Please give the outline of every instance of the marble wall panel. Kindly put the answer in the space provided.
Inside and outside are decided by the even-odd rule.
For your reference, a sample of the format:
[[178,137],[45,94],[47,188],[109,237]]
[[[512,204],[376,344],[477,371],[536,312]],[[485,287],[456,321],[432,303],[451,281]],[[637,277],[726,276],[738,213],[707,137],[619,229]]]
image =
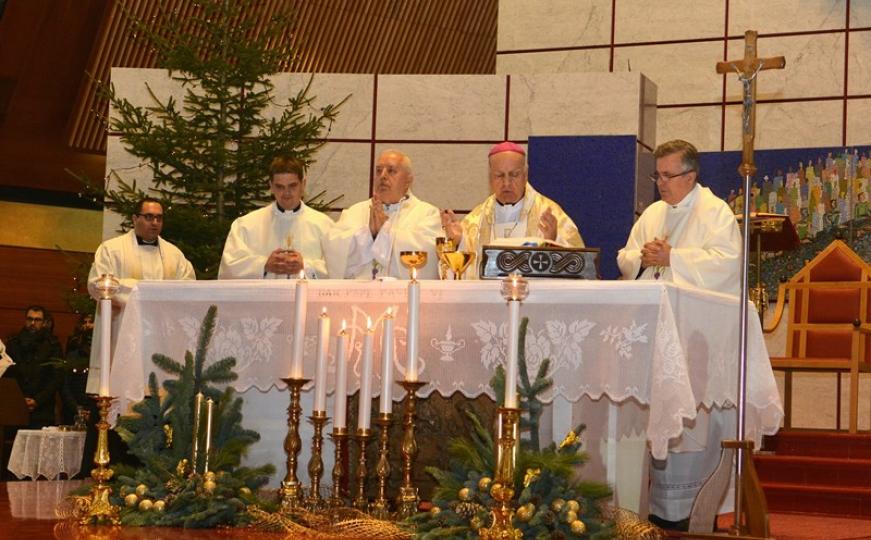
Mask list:
[[582,2],[575,0],[549,0],[545,2],[531,2],[527,0],[499,0],[497,51],[604,44],[610,42],[611,14],[612,0],[586,0]]
[[406,140],[500,140],[504,132],[505,91],[506,85],[505,77],[498,75],[385,75],[378,78],[378,103],[376,123],[376,138],[381,139]]
[[496,61],[496,72],[500,74],[523,73],[556,73],[579,72],[609,72],[610,58],[610,47],[605,48],[559,51],[534,52],[515,54],[498,54]]
[[850,28],[867,28],[871,27],[871,2],[851,2],[850,9]]
[[867,145],[871,144],[871,109],[871,99],[850,99],[847,105],[847,124],[846,145],[850,146],[857,145]]
[[641,127],[639,131],[639,140],[644,144],[650,147],[655,147],[656,143],[658,89],[657,85],[651,80],[645,76],[642,76],[642,89],[641,104],[642,108],[641,117]]
[[866,32],[851,32],[849,44],[848,75],[848,93],[851,95],[866,95],[871,94],[871,31]]
[[724,35],[725,14],[725,3],[721,0],[658,0],[654,2],[647,0],[621,0],[616,2],[615,23],[615,42],[620,43],[643,42],[721,37]]
[[324,201],[328,201],[340,195],[343,197],[331,206],[335,208],[346,208],[359,201],[369,197],[369,183],[371,164],[370,153],[371,145],[367,143],[333,142],[326,144],[318,150],[316,157],[317,161],[308,170],[307,196],[312,196],[325,189]]
[[656,143],[660,144],[674,139],[681,139],[689,141],[697,147],[699,151],[720,151],[721,115],[721,109],[719,105],[710,106],[667,108],[659,109],[657,119],[657,132]]
[[[839,33],[766,38],[758,38],[758,57],[784,56],[786,60],[786,68],[779,70],[765,70],[758,75],[757,84],[757,99],[784,99],[843,95],[844,63],[844,35]],[[727,100],[733,101],[742,99],[742,87],[736,74],[731,73],[726,76],[727,84]],[[728,59],[737,60],[744,56],[744,40],[729,40]]]
[[402,145],[376,144],[376,154],[391,148],[396,148],[406,153],[411,159],[415,177],[412,189],[417,197],[440,208],[449,208],[458,212],[470,210],[488,196],[488,166],[487,155],[490,144],[406,144]]
[[542,74],[534,76],[512,75],[509,120],[509,139],[525,139],[532,135],[638,135],[640,127],[640,89],[642,78],[638,73],[609,74],[588,73],[584,74]]
[[846,0],[768,0],[763,2],[758,0],[729,0],[729,20],[728,27],[730,35],[742,34],[747,30],[755,30],[761,34],[769,33],[792,32],[844,28],[846,19]]
[[631,67],[631,72],[642,73],[656,83],[658,90],[657,98],[659,104],[712,102],[721,100],[722,85],[720,76],[715,72],[715,65],[722,55],[722,44],[717,42],[700,42],[626,47],[620,47],[615,50],[615,72],[627,71]]
[[[336,122],[324,133],[327,138],[358,139],[369,139],[371,135],[374,79],[372,75],[346,74],[315,74],[311,80],[311,74],[295,73],[284,73],[273,76],[272,80],[274,87],[274,103],[283,105],[298,94],[311,81],[309,95],[315,97],[309,109],[314,113],[319,113],[320,109],[329,104],[336,105],[345,100],[340,107]],[[268,118],[279,117],[283,111],[282,107],[274,106],[264,116]]]
[[[842,100],[831,101],[772,103],[758,104],[756,114],[756,149],[775,149],[832,146],[841,145],[842,129]],[[741,105],[727,106],[725,129],[725,150],[741,150]]]
[[[135,106],[148,107],[155,105],[154,97],[164,104],[171,96],[176,100],[177,109],[181,110],[186,92],[181,84],[171,79],[166,69],[124,68],[113,67],[110,74],[111,82],[115,89],[117,95],[122,96]],[[115,118],[114,109],[110,106],[110,118]]]

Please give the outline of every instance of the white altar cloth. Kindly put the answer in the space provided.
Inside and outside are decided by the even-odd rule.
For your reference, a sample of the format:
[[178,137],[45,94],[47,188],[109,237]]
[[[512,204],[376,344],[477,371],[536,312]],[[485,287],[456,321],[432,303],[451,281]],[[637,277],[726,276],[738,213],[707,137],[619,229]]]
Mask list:
[[[585,396],[595,399],[604,396],[617,404],[633,398],[647,409],[646,436],[653,457],[663,459],[699,408],[734,406],[737,390],[738,301],[727,295],[652,281],[600,281],[540,280],[530,282],[530,295],[521,307],[521,315],[530,318],[525,352],[531,375],[545,358],[550,358],[553,386],[543,397],[549,403],[557,395],[574,402]],[[209,305],[218,304],[218,320],[207,364],[231,355],[237,359],[238,379],[231,384],[238,390],[283,386],[279,379],[289,373],[295,288],[294,280],[183,281],[140,282],[130,296],[121,322],[109,384],[123,411],[131,400],[143,399],[148,374],[154,370],[161,382],[166,375],[150,361],[152,354],[161,353],[181,361],[185,350],[195,351],[198,330]],[[497,364],[504,361],[508,312],[496,281],[421,281],[420,379],[429,382],[421,394],[437,391],[446,396],[459,390],[469,397],[493,393],[488,384]],[[318,315],[325,306],[336,330],[344,318],[348,323],[351,345],[349,392],[357,389],[362,339],[367,316],[377,321],[390,305],[397,315],[394,377],[402,377],[405,369],[405,337],[407,281],[314,280],[309,282],[306,330],[304,376],[313,379]],[[748,337],[747,436],[759,442],[761,435],[777,432],[783,411],[758,320],[750,316]],[[336,367],[331,349],[330,382]],[[399,399],[403,394],[397,384],[393,394]],[[382,371],[375,360],[374,378]],[[374,342],[380,344],[380,323]]]

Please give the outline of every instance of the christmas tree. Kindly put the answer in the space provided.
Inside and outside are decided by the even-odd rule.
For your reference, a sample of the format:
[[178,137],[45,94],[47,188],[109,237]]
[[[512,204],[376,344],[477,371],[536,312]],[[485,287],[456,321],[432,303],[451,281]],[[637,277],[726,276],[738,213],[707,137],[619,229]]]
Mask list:
[[[95,192],[89,194],[126,218],[122,227],[127,228],[136,201],[147,194],[161,199],[172,217],[167,222],[162,235],[176,244],[193,264],[199,278],[214,278],[231,221],[267,201],[268,165],[277,154],[292,155],[308,165],[323,142],[323,132],[335,120],[339,104],[314,109],[310,80],[285,103],[276,103],[270,76],[286,65],[293,54],[287,9],[266,21],[261,20],[259,4],[251,0],[200,0],[198,15],[182,22],[173,9],[164,10],[151,21],[133,20],[136,35],[147,40],[172,78],[183,87],[185,94],[181,104],[173,98],[162,100],[149,90],[153,102],[147,107],[136,106],[107,85],[103,87],[114,112],[108,123],[109,131],[118,133],[127,151],[141,160],[153,176],[153,187],[146,191],[118,171],[110,171],[111,186],[96,185],[81,177]],[[308,199],[315,206],[327,205],[322,192]]]
[[[234,381],[237,376],[232,370],[236,362],[231,356],[206,365],[208,347],[214,331],[217,308],[211,305],[203,321],[195,354],[187,351],[182,364],[162,354],[154,354],[153,360],[157,366],[176,377],[165,381],[161,392],[154,372],[149,376],[149,396],[132,407],[134,414],[120,417],[116,429],[144,467],[115,466],[112,503],[122,505],[121,518],[124,525],[179,526],[197,528],[244,524],[249,518],[246,507],[253,504],[264,506],[257,498],[256,490],[265,484],[275,469],[271,464],[255,468],[240,467],[241,458],[248,447],[259,439],[259,433],[242,428],[241,400],[230,386],[221,391],[213,385]],[[212,424],[210,431],[205,428],[206,411],[200,410],[199,430],[194,430],[198,392],[203,394],[203,401],[213,399]],[[192,460],[193,437],[198,441],[198,459]],[[206,431],[211,432],[210,449],[206,457]]]

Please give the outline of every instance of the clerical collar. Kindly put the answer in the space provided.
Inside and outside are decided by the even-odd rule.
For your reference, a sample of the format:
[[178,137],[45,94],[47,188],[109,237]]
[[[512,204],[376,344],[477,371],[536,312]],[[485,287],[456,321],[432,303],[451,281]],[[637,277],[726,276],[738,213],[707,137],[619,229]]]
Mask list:
[[[287,210],[282,207],[276,200],[275,202],[275,206],[278,212],[283,214],[287,212]],[[301,200],[300,202],[294,209],[290,210],[290,214],[295,214],[299,212],[301,208],[302,204]]]
[[154,246],[156,247],[158,244],[158,238],[156,238],[152,241],[149,241],[144,239],[138,235],[134,235],[136,236],[137,245]]
[[685,210],[690,208],[694,203],[697,197],[697,195],[700,189],[698,182],[697,181],[689,193],[687,193],[681,201],[674,205],[669,205],[670,208],[674,210]]
[[495,224],[496,223],[519,222],[524,200],[521,199],[513,204],[504,204],[498,203],[495,208],[494,217]]
[[403,202],[409,198],[406,193],[399,201],[395,203],[383,203],[383,208],[386,213],[392,213],[399,209]]

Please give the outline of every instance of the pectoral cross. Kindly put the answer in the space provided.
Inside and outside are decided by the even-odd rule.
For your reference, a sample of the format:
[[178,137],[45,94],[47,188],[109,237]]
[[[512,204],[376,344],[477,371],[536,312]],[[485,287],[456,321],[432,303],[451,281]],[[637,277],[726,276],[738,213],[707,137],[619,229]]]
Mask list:
[[735,61],[718,62],[716,66],[717,73],[723,74],[736,71],[743,86],[742,143],[742,162],[738,169],[739,173],[742,177],[753,176],[756,171],[753,156],[755,132],[756,77],[760,70],[775,69],[784,69],[786,59],[782,56],[767,58],[757,58],[757,32],[748,30],[745,34],[745,52],[743,60]]

